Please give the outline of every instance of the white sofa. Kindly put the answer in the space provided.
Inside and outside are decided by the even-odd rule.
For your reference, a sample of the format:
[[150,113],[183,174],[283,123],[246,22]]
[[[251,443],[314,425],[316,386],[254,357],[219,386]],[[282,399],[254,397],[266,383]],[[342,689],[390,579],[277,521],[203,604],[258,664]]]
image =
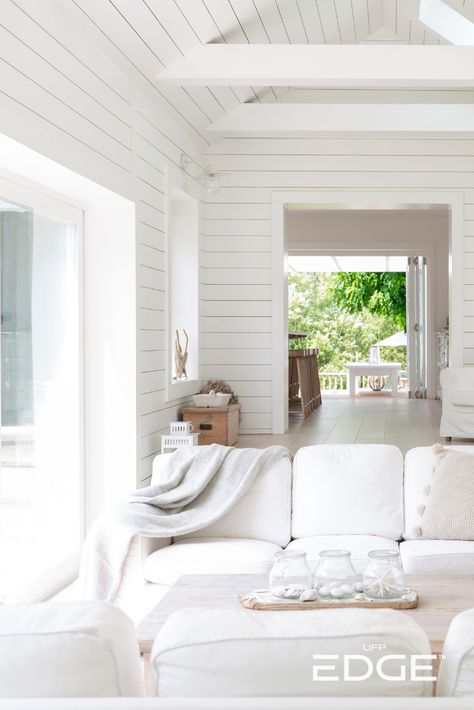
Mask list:
[[[285,459],[265,473],[228,514],[204,530],[172,540],[136,540],[125,568],[125,579],[117,602],[135,616],[160,598],[174,581],[183,574],[229,573],[267,573],[272,565],[274,552],[283,548],[306,550],[311,565],[315,568],[320,550],[331,548],[343,548],[351,551],[354,567],[358,573],[362,572],[369,551],[375,549],[400,549],[405,570],[409,574],[474,574],[474,541],[419,540],[416,533],[421,521],[419,507],[426,502],[426,486],[431,483],[434,461],[432,447],[419,447],[408,452],[404,464],[402,454],[395,446],[381,444],[305,446],[297,452],[292,465]],[[155,457],[153,479],[156,483],[168,459],[168,455]],[[139,599],[139,586],[142,595],[133,610],[130,606],[131,598]],[[455,447],[474,452],[474,447]]]
[[0,606],[0,698],[103,697],[143,697],[145,692],[136,635],[133,624],[122,611],[111,605],[101,602],[47,602],[24,606]]
[[439,696],[460,697],[470,697],[474,707],[474,609],[469,609],[456,616],[451,623],[444,643],[443,656],[440,666],[438,680],[437,692]]

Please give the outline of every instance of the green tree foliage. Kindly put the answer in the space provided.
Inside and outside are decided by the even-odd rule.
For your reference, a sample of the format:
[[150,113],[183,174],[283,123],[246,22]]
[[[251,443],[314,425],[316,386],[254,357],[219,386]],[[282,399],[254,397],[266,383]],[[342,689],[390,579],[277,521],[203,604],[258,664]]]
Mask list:
[[349,313],[356,314],[366,309],[373,315],[387,317],[397,324],[397,330],[406,330],[406,277],[404,273],[396,272],[339,272],[333,274],[331,288],[333,296],[337,304]]
[[[342,306],[335,296],[335,278],[340,274],[298,273],[289,275],[289,329],[295,331],[303,331],[309,334],[305,340],[290,340],[290,348],[315,347],[319,348],[319,368],[326,371],[343,370],[348,362],[368,360],[370,346],[400,330],[398,320],[388,315],[376,315],[363,305],[359,312],[352,313]],[[402,369],[406,367],[406,348],[381,348],[381,360],[401,361]]]

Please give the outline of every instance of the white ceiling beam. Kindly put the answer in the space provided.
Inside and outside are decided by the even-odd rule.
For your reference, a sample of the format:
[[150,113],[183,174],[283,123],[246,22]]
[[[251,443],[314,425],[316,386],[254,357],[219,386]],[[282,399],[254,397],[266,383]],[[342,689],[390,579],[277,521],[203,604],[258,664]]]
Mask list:
[[206,131],[212,138],[224,136],[240,137],[279,136],[328,136],[344,135],[348,136],[366,134],[374,137],[385,134],[402,135],[430,135],[434,137],[448,135],[459,137],[474,137],[474,104],[299,104],[243,104],[211,124]]
[[442,0],[420,0],[419,17],[421,22],[428,28],[455,45],[474,46],[474,23],[449,6]]
[[354,88],[377,87],[415,88],[420,87],[453,88],[474,87],[474,48],[468,47],[410,45],[406,46],[330,45],[249,45],[211,44],[198,47],[157,75],[158,84],[164,86],[301,86]]

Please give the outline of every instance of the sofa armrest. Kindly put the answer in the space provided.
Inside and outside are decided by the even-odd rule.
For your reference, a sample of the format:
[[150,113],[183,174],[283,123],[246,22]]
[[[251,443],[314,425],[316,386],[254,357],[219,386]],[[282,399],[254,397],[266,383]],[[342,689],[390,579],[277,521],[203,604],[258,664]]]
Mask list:
[[136,535],[132,540],[129,551],[123,566],[121,583],[114,600],[114,604],[128,612],[131,600],[138,598],[143,592],[147,584],[144,575],[144,562],[147,556],[155,551],[171,544],[171,538],[150,538],[140,535]]

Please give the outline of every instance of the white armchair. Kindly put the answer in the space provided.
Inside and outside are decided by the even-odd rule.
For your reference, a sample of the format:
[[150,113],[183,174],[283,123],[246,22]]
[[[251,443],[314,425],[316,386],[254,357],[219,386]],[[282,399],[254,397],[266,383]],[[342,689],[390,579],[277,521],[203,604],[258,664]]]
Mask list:
[[437,696],[470,697],[472,703],[474,698],[474,609],[469,609],[456,616],[451,622],[443,648],[443,658],[440,665],[437,690]]
[[440,435],[451,441],[451,437],[474,439],[474,367],[472,368],[448,368],[441,371],[440,376],[440,381],[442,393],[442,414],[440,428]]
[[[135,630],[132,622],[124,613],[111,605],[101,602],[46,602],[24,606],[5,606],[0,608],[0,698],[22,698],[137,697],[144,696],[145,691]],[[52,707],[48,704],[43,701],[42,707]]]

